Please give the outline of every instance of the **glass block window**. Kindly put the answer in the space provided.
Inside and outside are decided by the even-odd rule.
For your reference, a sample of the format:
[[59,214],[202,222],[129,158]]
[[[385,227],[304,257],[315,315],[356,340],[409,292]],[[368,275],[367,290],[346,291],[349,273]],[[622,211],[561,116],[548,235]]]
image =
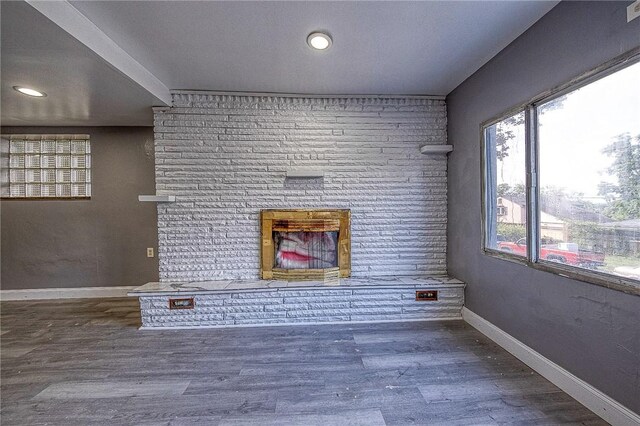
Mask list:
[[91,196],[91,151],[89,135],[12,135],[2,137],[0,148],[0,166],[3,198],[87,198]]

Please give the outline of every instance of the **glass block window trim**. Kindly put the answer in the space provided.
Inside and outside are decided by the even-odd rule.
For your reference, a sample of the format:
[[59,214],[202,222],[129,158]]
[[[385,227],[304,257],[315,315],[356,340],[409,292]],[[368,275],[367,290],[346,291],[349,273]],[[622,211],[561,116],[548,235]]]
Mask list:
[[2,164],[6,167],[7,172],[2,173],[2,198],[91,198],[91,149],[89,135],[13,135],[2,137]]

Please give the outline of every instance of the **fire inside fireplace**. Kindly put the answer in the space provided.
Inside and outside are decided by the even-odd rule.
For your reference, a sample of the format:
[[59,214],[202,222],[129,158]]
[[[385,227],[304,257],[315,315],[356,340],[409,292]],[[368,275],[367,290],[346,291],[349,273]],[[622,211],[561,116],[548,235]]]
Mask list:
[[350,210],[262,210],[261,215],[261,278],[266,279],[310,280],[345,277],[350,276]]

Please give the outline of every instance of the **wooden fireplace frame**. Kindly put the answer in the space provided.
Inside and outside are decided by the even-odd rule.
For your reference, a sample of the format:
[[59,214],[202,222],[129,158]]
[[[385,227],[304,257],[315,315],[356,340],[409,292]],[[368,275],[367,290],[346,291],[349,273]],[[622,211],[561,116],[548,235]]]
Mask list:
[[[260,212],[261,243],[260,248],[260,278],[265,279],[302,280],[323,280],[329,278],[345,278],[351,276],[351,215],[349,209],[293,209],[283,210],[265,209]],[[290,232],[309,231],[313,232],[330,231],[338,231],[338,267],[321,269],[283,269],[274,267],[274,252],[273,231],[285,231]]]

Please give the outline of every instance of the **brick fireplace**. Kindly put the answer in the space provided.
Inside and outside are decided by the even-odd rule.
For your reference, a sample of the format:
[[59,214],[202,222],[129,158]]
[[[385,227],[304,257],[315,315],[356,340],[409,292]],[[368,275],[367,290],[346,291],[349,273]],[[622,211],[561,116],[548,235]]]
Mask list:
[[422,155],[423,145],[446,145],[446,113],[444,99],[417,97],[323,97],[228,95],[200,92],[175,92],[172,107],[155,109],[155,147],[156,193],[175,197],[175,202],[158,203],[158,225],[160,281],[146,284],[129,293],[140,299],[142,328],[231,327],[247,325],[460,319],[464,296],[464,283],[446,276],[447,176],[446,149],[435,155]]
[[[233,279],[257,279],[262,276],[260,258],[261,242],[260,211],[270,209],[338,209],[351,211],[351,278],[446,275],[446,221],[447,197],[446,156],[421,155],[420,146],[446,144],[446,112],[444,100],[435,98],[325,97],[229,95],[177,91],[173,96],[173,106],[155,109],[155,152],[156,190],[158,194],[175,196],[175,202],[158,204],[159,273],[161,282],[176,282]],[[319,170],[323,176],[313,179],[290,178],[290,172],[298,170]]]

